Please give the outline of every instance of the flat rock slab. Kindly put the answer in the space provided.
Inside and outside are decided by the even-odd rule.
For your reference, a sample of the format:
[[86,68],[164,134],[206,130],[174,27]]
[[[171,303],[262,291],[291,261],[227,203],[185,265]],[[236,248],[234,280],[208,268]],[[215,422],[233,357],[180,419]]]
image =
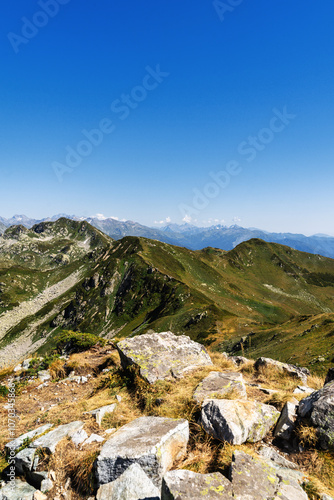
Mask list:
[[4,486],[4,487],[0,489],[0,500],[33,500],[34,492],[35,494],[36,489],[27,483],[16,478],[13,484],[9,483]]
[[160,493],[158,489],[148,477],[138,463],[134,463],[117,479],[115,481],[102,485],[97,492],[97,500],[121,500],[119,499],[134,500],[144,499],[153,500],[160,500]]
[[29,439],[30,440],[44,433],[45,432],[49,429],[53,427],[53,425],[51,424],[46,424],[24,434],[23,434],[14,440],[6,444],[6,448],[15,450],[21,447],[22,446],[24,441]]
[[201,474],[186,470],[176,470],[166,473],[163,479],[161,500],[193,500],[197,499],[224,500],[229,500],[233,498],[232,493],[232,485],[230,481],[218,472],[210,474]]
[[188,336],[182,335],[178,336],[169,331],[167,332],[140,335],[132,338],[128,338],[118,343],[117,348],[119,352],[123,368],[133,365],[139,366],[140,375],[151,384],[159,380],[182,377],[186,372],[202,366],[211,366],[212,362],[205,348],[200,344],[191,340]]
[[263,460],[259,457],[257,458],[240,451],[235,451],[233,455],[233,459],[230,470],[230,476],[232,484],[233,496],[234,500],[279,500],[307,500],[308,498],[306,494],[297,481],[288,478],[269,463]]
[[280,415],[275,407],[253,401],[231,400],[215,400],[204,401],[201,414],[201,423],[205,431],[217,439],[228,442],[232,444],[241,444],[245,442],[256,442],[262,440],[270,430],[276,423]]
[[298,407],[298,415],[303,418],[308,418],[311,424],[317,429],[320,447],[324,449],[334,449],[334,381],[328,383],[321,389],[312,393],[311,395],[301,400]]
[[96,462],[96,476],[99,485],[115,481],[132,463],[138,463],[156,486],[160,487],[163,475],[172,467],[174,462],[185,456],[187,444],[189,439],[189,425],[187,420],[179,419],[172,419],[161,417],[140,417],[119,429],[103,446]]
[[254,363],[254,368],[257,370],[262,367],[271,366],[275,367],[280,370],[288,374],[292,377],[301,379],[306,386],[307,383],[307,378],[310,374],[309,369],[302,367],[297,367],[297,366],[281,362],[270,358],[261,357]]
[[215,399],[219,397],[227,397],[233,393],[237,399],[247,399],[247,395],[246,388],[242,374],[235,372],[219,372],[213,371],[205,378],[202,381],[197,387],[193,396],[197,403],[201,403],[206,399]]
[[83,428],[84,424],[82,421],[76,421],[68,424],[62,425],[44,435],[32,442],[30,446],[32,448],[40,448],[44,449],[49,453],[54,453],[57,445],[60,441],[66,437],[72,437],[75,433]]

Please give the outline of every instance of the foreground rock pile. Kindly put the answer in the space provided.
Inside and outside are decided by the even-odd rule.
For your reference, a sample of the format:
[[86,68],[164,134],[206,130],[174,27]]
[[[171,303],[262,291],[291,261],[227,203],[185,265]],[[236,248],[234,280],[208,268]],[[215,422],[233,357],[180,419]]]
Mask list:
[[[230,370],[214,371],[203,377],[193,393],[193,399],[199,406],[197,422],[208,435],[221,442],[236,445],[247,443],[258,443],[256,450],[233,450],[232,461],[224,476],[218,469],[209,474],[201,474],[182,467],[182,461],[187,458],[190,434],[190,422],[184,418],[170,418],[159,416],[141,416],[116,429],[106,430],[104,436],[93,433],[83,419],[60,425],[44,424],[6,444],[7,453],[14,454],[16,476],[15,483],[7,481],[0,490],[0,500],[59,500],[72,498],[64,490],[62,496],[54,493],[55,473],[43,464],[42,457],[55,455],[61,442],[70,441],[78,448],[96,442],[98,449],[93,466],[95,481],[95,496],[89,500],[195,500],[199,499],[280,500],[307,500],[308,496],[303,488],[307,479],[297,465],[273,446],[272,441],[286,449],[293,445],[296,426],[301,422],[312,427],[322,449],[334,450],[334,382],[330,373],[323,388],[310,394],[307,385],[308,371],[261,357],[254,365],[259,369],[264,366],[272,366],[302,380],[306,397],[285,404],[281,412],[275,406],[247,398],[247,385],[241,373]],[[200,367],[210,368],[213,364],[204,347],[185,336],[176,336],[169,332],[148,334],[124,340],[117,345],[123,367],[136,366],[140,376],[151,385],[160,380],[173,380],[177,384],[179,379]],[[100,427],[103,417],[116,411],[118,402],[83,413],[92,416]],[[244,360],[230,360],[235,364],[248,363]]]

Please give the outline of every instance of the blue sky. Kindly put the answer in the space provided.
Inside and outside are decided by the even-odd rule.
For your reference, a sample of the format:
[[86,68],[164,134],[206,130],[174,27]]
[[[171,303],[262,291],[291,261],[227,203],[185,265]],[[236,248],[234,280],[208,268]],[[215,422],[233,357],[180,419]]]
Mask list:
[[201,225],[222,222],[275,231],[334,234],[333,182],[334,178],[333,120],[334,110],[333,18],[334,3],[329,0],[317,3],[298,0],[219,1],[195,0],[100,1],[95,3],[76,0],[17,0],[3,5],[0,21],[1,92],[0,141],[1,194],[0,215],[8,218],[17,212],[38,218],[62,212],[87,216],[98,213],[152,225],[166,220],[181,223],[182,219]]

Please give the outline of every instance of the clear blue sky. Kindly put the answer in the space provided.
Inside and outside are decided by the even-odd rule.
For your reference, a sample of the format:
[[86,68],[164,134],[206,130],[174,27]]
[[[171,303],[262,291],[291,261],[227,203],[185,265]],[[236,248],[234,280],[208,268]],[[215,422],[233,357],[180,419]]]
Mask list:
[[[334,234],[333,182],[334,178],[333,118],[334,60],[334,3],[330,0],[319,2],[280,0],[232,1],[221,2],[220,9],[210,0],[153,0],[139,1],[101,0],[95,3],[76,0],[17,0],[2,4],[0,53],[1,63],[0,164],[1,172],[0,215],[7,217],[20,212],[37,219],[61,212],[89,216],[97,213],[137,221],[149,225],[167,218],[180,223],[183,218],[204,226],[216,220],[274,231]],[[103,131],[88,138],[82,133],[102,126]],[[80,156],[65,159],[69,148],[80,151]],[[220,184],[209,176],[220,172]]]

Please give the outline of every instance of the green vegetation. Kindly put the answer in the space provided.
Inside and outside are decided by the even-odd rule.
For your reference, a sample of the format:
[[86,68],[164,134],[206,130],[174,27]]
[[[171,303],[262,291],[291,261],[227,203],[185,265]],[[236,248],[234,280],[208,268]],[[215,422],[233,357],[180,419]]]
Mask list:
[[[334,358],[334,345],[332,341],[334,329],[334,260],[293,250],[288,247],[255,239],[242,243],[230,252],[208,248],[201,251],[193,251],[144,238],[127,237],[115,242],[87,223],[61,219],[55,223],[42,223],[29,230],[9,229],[0,240],[0,314],[28,300],[33,300],[46,289],[56,285],[56,290],[37,311],[28,312],[0,338],[0,349],[11,344],[25,333],[33,333],[33,343],[45,338],[37,353],[42,354],[55,348],[64,331],[91,333],[95,335],[121,338],[144,333],[152,329],[158,331],[172,330],[175,334],[186,334],[205,345],[254,358],[261,355],[304,365],[317,365],[317,357],[324,357],[321,367],[325,370]],[[69,284],[63,288],[59,287],[67,278]],[[241,337],[247,337],[247,342],[239,343]]]
[[[95,345],[105,345],[105,340],[93,334],[70,331],[64,331],[56,337],[56,344],[58,351],[63,352],[61,351],[72,352],[70,353],[84,351]],[[50,365],[53,360],[55,358],[50,358]]]

